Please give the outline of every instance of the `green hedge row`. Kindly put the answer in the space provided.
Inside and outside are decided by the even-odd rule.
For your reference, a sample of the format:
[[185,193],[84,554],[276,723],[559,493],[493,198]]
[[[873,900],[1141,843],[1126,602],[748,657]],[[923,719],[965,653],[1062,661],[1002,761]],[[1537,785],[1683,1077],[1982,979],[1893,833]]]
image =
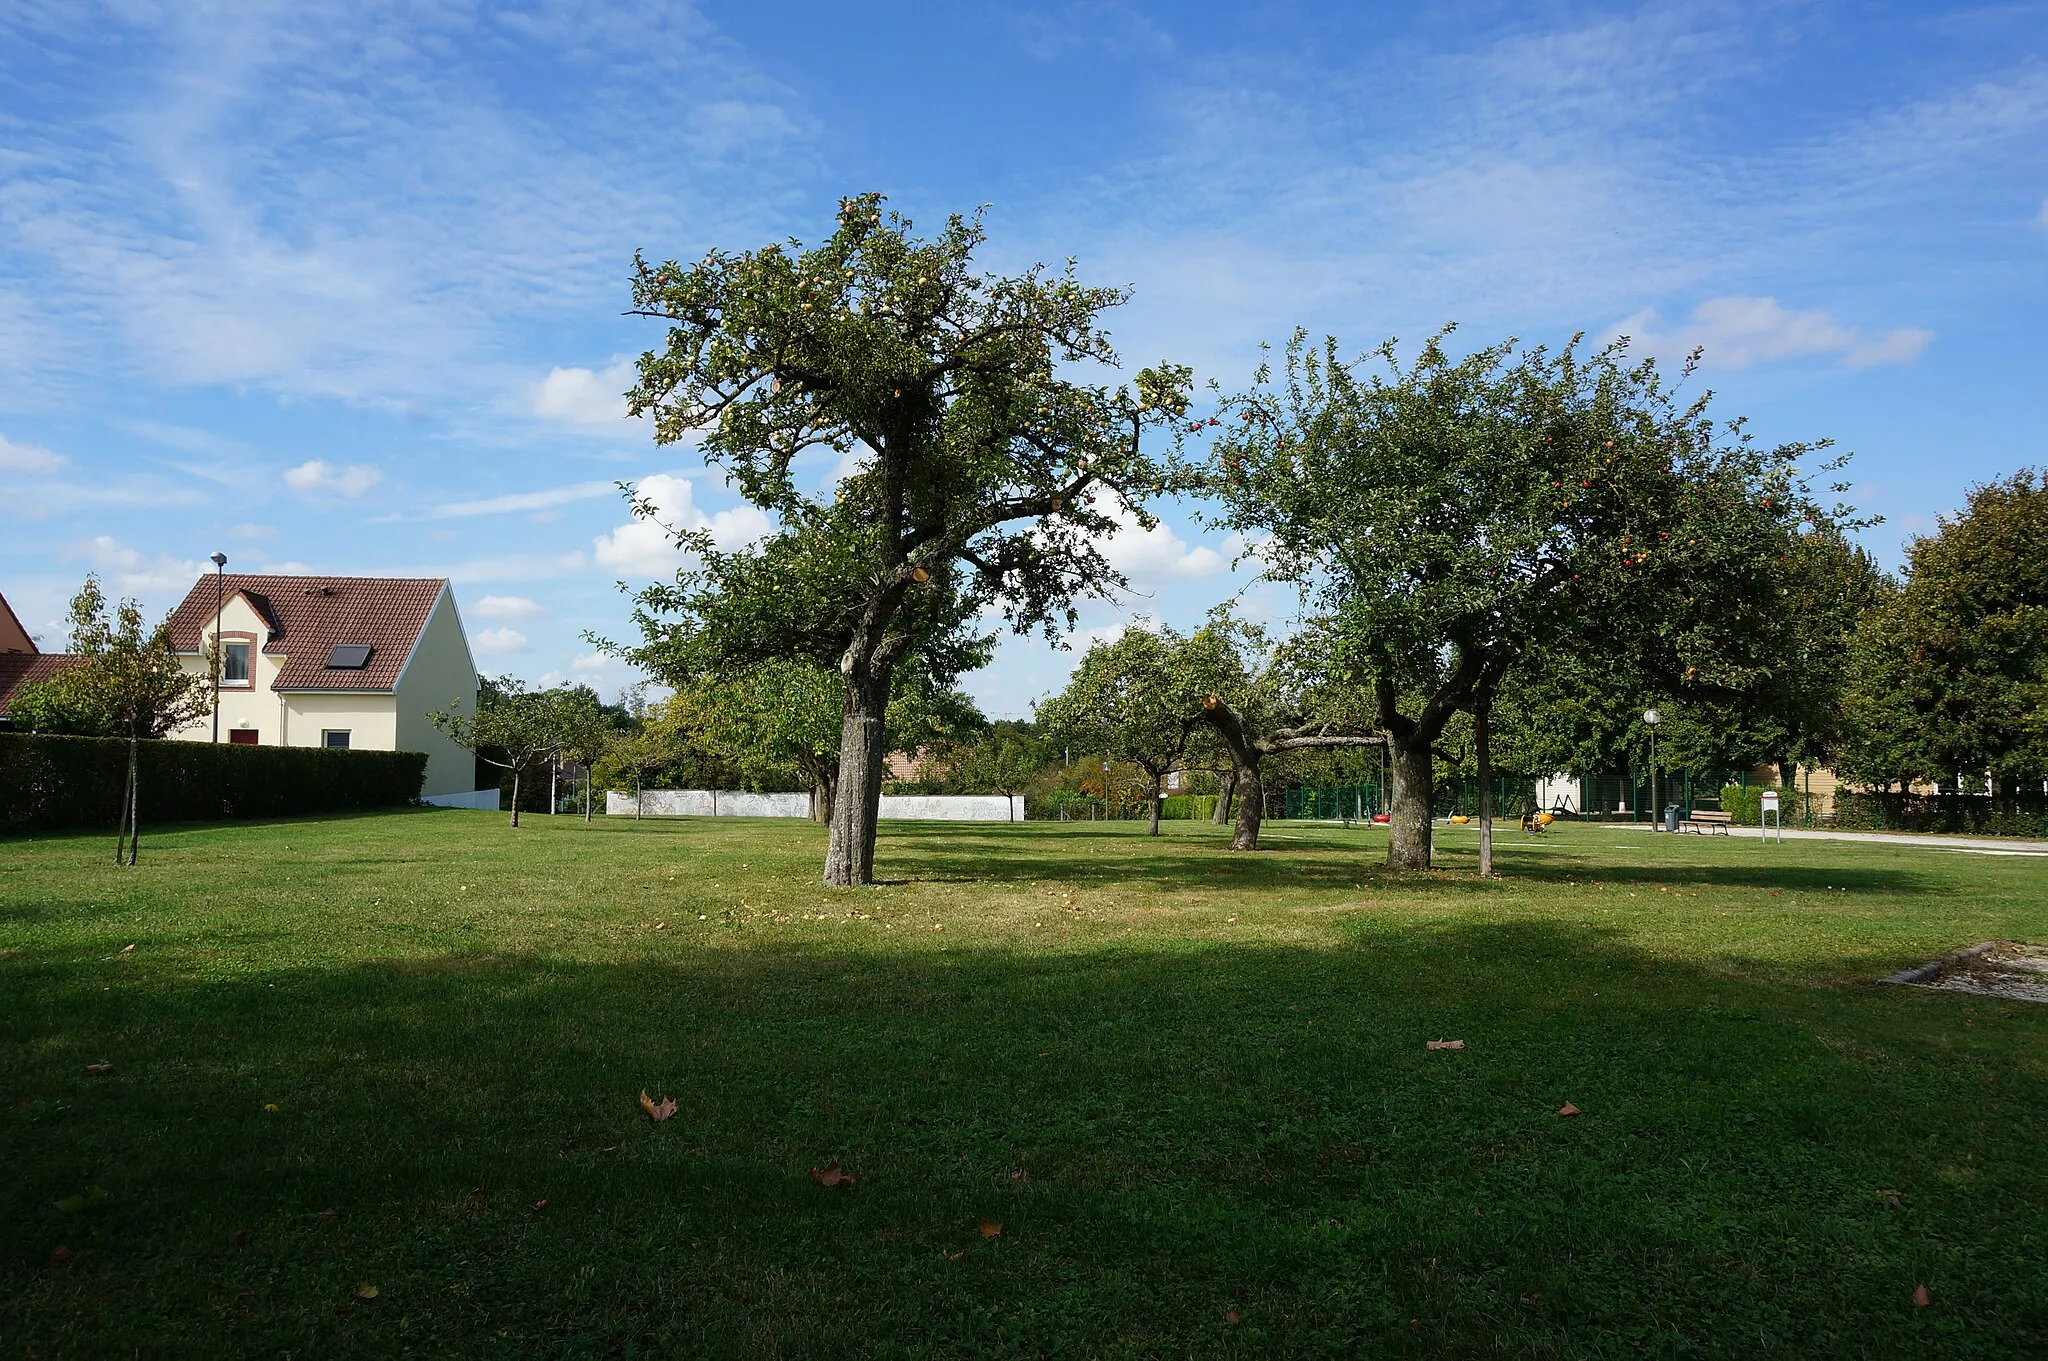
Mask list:
[[2048,798],[2038,794],[1994,797],[1960,794],[1855,793],[1843,790],[1835,792],[1832,825],[1838,828],[1957,834],[2048,838]]
[[1161,819],[1192,820],[1205,820],[1212,816],[1218,796],[1211,794],[1166,795],[1161,802]]
[[[1767,787],[1759,785],[1742,786],[1730,784],[1720,790],[1720,810],[1729,814],[1737,826],[1760,826],[1762,818],[1762,799]],[[1780,796],[1780,816],[1785,826],[1805,824],[1804,795],[1796,789],[1785,788],[1775,790]]]
[[[419,798],[427,759],[424,753],[342,750],[151,739],[139,744],[140,814],[143,823],[286,816],[407,804]],[[116,739],[0,733],[0,828],[13,831],[74,826],[115,826],[125,779],[129,743]]]

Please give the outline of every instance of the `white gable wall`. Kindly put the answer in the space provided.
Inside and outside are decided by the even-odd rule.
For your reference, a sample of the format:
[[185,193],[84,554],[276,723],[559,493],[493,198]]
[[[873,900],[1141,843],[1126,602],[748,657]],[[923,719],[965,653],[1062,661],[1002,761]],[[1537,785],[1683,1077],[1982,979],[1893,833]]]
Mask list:
[[428,711],[451,709],[473,715],[479,680],[451,589],[444,588],[396,685],[395,738],[398,749],[424,751],[429,757],[423,793],[430,795],[470,792],[476,785],[474,754],[450,740],[427,720]]

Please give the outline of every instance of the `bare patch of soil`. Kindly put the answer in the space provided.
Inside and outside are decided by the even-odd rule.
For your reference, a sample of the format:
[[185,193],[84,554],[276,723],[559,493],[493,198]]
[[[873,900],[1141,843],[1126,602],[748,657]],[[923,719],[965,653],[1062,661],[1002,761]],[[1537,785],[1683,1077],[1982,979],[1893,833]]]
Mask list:
[[2048,947],[2005,941],[1988,941],[1890,977],[1886,982],[1964,992],[2048,1005]]

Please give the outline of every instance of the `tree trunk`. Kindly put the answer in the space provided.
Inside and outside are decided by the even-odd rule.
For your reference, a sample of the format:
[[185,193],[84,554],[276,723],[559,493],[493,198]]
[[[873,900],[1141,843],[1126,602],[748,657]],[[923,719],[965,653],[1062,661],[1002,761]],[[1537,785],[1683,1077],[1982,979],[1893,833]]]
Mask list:
[[839,772],[837,762],[828,763],[814,758],[809,769],[813,806],[813,819],[821,824],[830,825],[836,803],[836,790]]
[[585,785],[585,812],[584,819],[587,826],[592,822],[593,812],[593,779],[591,769],[586,766]]
[[1212,823],[1221,826],[1230,824],[1230,812],[1236,785],[1236,774],[1233,769],[1219,777],[1219,791],[1212,815]]
[[1483,697],[1474,706],[1474,733],[1476,770],[1479,783],[1479,874],[1483,879],[1493,874],[1492,849],[1493,818],[1494,814],[1489,740],[1490,734],[1490,699]]
[[847,669],[838,778],[829,820],[829,838],[822,882],[830,886],[855,886],[873,883],[873,862],[882,775],[886,752],[885,715],[891,680],[888,668],[877,669],[870,664]]
[[1258,755],[1250,754],[1247,762],[1240,765],[1235,778],[1237,812],[1231,848],[1235,851],[1257,851],[1263,814],[1264,795]]
[[1148,835],[1154,837],[1160,836],[1162,793],[1160,777],[1153,776],[1150,793],[1150,814]]
[[131,734],[126,771],[120,806],[117,815],[117,836],[116,865],[124,867],[135,863],[132,848],[137,833],[136,814],[139,804],[137,790],[139,771],[138,740]]
[[1387,867],[1396,869],[1419,870],[1431,867],[1433,760],[1431,743],[1417,736],[1408,743],[1392,743],[1393,794]]
[[513,779],[510,818],[509,823],[510,827],[517,828],[519,823],[520,771],[516,768],[512,771]]

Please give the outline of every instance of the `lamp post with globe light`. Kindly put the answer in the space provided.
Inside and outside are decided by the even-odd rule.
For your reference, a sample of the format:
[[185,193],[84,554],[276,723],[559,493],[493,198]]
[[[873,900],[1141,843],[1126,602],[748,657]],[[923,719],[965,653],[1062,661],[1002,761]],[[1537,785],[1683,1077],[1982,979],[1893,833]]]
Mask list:
[[1658,788],[1658,774],[1656,754],[1656,730],[1662,715],[1655,709],[1645,710],[1642,717],[1650,735],[1650,765],[1653,829],[1661,828],[1663,815]]
[[216,566],[216,615],[211,664],[213,688],[212,742],[217,744],[219,740],[219,703],[224,655],[220,636],[224,601],[224,585],[223,570],[229,558],[223,553],[217,551],[210,556],[210,561]]

